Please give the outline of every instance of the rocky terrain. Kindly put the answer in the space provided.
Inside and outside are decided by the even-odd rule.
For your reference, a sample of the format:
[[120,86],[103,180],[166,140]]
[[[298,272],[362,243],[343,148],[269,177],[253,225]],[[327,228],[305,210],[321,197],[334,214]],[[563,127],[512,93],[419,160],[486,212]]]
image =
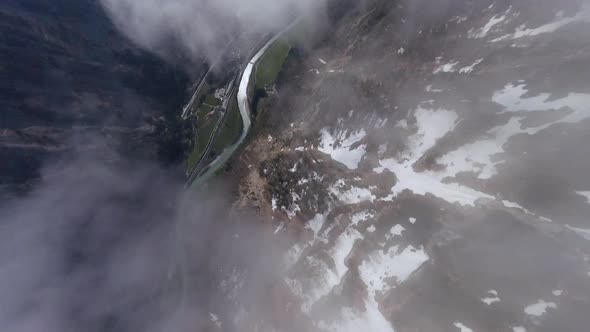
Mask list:
[[[293,51],[274,93],[259,102],[259,113],[247,147],[234,160],[230,174],[239,181],[239,199],[235,205],[268,221],[268,236],[279,244],[277,270],[283,271],[266,292],[274,314],[258,317],[253,307],[235,300],[237,315],[212,319],[212,330],[223,325],[230,330],[328,331],[586,331],[590,309],[590,189],[588,140],[590,132],[590,6],[580,1],[396,1],[367,1],[338,20],[317,47]],[[234,293],[248,290],[248,271],[242,271],[221,282],[230,302]]]

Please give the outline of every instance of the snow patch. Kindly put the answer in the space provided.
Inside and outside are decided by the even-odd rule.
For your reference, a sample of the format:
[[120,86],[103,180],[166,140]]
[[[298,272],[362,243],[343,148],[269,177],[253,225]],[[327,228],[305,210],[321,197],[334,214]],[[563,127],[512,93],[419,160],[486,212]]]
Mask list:
[[217,328],[221,328],[222,326],[221,322],[218,317],[218,316],[212,313],[209,313],[210,318],[211,322],[215,324]]
[[496,166],[502,161],[496,160],[492,160],[493,156],[504,152],[504,146],[509,140],[513,136],[521,132],[521,126],[520,122],[522,118],[511,118],[507,124],[493,128],[486,133],[489,138],[464,145],[455,150],[450,152],[439,158],[438,162],[446,166],[446,174],[450,177],[454,177],[461,172],[473,172],[478,173],[478,179],[489,179],[497,174]]
[[429,259],[423,248],[417,249],[411,246],[404,249],[401,253],[397,253],[399,246],[394,246],[384,253],[383,250],[379,250],[369,255],[359,267],[359,273],[361,278],[368,288],[370,298],[374,298],[377,293],[387,292],[391,287],[387,279],[392,278],[396,278],[396,284],[403,282],[416,270]]
[[386,168],[395,173],[399,181],[392,189],[392,195],[385,200],[391,200],[404,190],[410,190],[416,194],[421,195],[429,193],[453,203],[458,203],[462,205],[474,205],[476,200],[482,198],[494,199],[493,196],[480,192],[468,187],[452,183],[443,183],[442,180],[448,175],[444,173],[426,172],[417,173],[413,168],[414,163],[426,152],[431,148],[435,146],[437,141],[455,128],[457,121],[457,113],[442,109],[436,110],[420,108],[415,111],[418,131],[408,139],[408,151],[399,157],[400,161],[395,158],[380,160],[380,166],[373,170],[381,174]]
[[389,119],[387,118],[383,119],[378,119],[377,124],[376,122],[375,128],[380,129],[384,127],[388,123]]
[[458,116],[455,112],[442,109],[435,109],[418,108],[415,112],[415,116],[418,128],[417,132],[409,138],[410,151],[408,155],[406,156],[412,164],[418,160],[424,153],[436,144],[437,140],[441,138],[454,129],[457,123]]
[[284,222],[280,224],[279,225],[275,230],[274,233],[275,235],[279,233],[283,228],[284,230],[285,224]]
[[474,68],[482,62],[483,62],[484,59],[482,58],[477,60],[474,63],[469,66],[464,67],[459,70],[459,73],[463,74],[467,74],[473,72]]
[[579,196],[580,195],[586,198],[587,201],[590,205],[590,191],[578,191],[576,192]]
[[366,144],[361,144],[353,149],[352,146],[360,142],[367,135],[364,129],[350,133],[350,136],[347,131],[341,132],[335,135],[332,135],[327,128],[323,128],[320,132],[321,136],[321,141],[318,150],[331,156],[332,159],[343,164],[348,168],[353,170],[357,168],[359,163],[362,159],[366,151]]
[[291,286],[294,293],[299,295],[303,298],[302,310],[308,314],[313,304],[322,297],[328,294],[335,287],[340,283],[340,279],[334,271],[322,260],[311,256],[305,257],[305,262],[312,274],[313,275],[309,281],[312,287],[303,291],[300,281],[292,280],[289,283]]
[[459,328],[460,332],[473,332],[473,330],[467,327],[467,326],[460,322],[454,322],[454,326],[458,328]]
[[463,16],[455,16],[457,17],[454,17],[449,21],[453,22],[457,22],[455,23],[459,24],[463,22],[467,21],[468,18]]
[[433,71],[433,74],[446,73],[451,73],[456,71],[455,67],[459,64],[459,63],[460,62],[451,60],[451,61],[439,67]]
[[444,90],[442,89],[436,89],[432,87],[434,86],[430,85],[427,85],[429,86],[426,86],[425,90],[426,92],[430,92],[437,93],[444,92]]
[[525,132],[533,134],[555,123],[577,123],[585,119],[590,117],[590,94],[582,93],[570,93],[566,96],[559,99],[550,100],[552,94],[546,93],[541,93],[532,97],[523,97],[528,91],[525,84],[513,85],[515,84],[508,84],[501,90],[494,93],[492,100],[497,103],[505,107],[506,112],[512,112],[525,111],[529,112],[553,110],[558,110],[565,107],[569,107],[573,112],[554,122]]
[[398,223],[391,228],[390,233],[391,234],[395,236],[401,236],[403,231],[406,229]]
[[376,196],[372,194],[370,190],[365,188],[361,188],[352,186],[349,190],[343,190],[344,184],[344,180],[339,180],[329,189],[330,193],[331,193],[337,196],[339,201],[345,204],[357,204],[362,202],[367,201],[373,202],[376,198]]
[[495,199],[491,195],[480,192],[468,187],[452,183],[442,183],[442,176],[431,173],[417,173],[409,166],[405,166],[399,163],[394,159],[387,159],[380,162],[381,166],[375,169],[375,171],[381,173],[384,169],[388,169],[395,173],[399,181],[392,189],[392,195],[386,198],[386,200],[391,200],[398,195],[404,190],[411,190],[414,194],[423,195],[430,193],[451,203],[458,203],[462,205],[475,205],[475,201],[481,198]]
[[506,20],[506,15],[499,16],[495,15],[497,16],[492,17],[483,27],[476,31],[471,30],[469,33],[469,38],[476,39],[485,38],[494,26],[495,26]]
[[502,200],[502,204],[503,203],[505,207],[519,209],[523,211],[527,214],[531,215],[538,218],[543,221],[548,222],[553,222],[552,220],[546,217],[537,215],[531,211],[518,204],[517,203],[505,200]]
[[450,152],[439,158],[438,162],[446,166],[446,176],[454,177],[461,172],[476,172],[479,179],[489,179],[497,174],[496,166],[504,161],[492,157],[504,152],[504,145],[514,136],[520,134],[534,134],[556,123],[576,123],[590,117],[590,94],[576,93],[571,93],[560,99],[549,101],[550,94],[542,93],[534,97],[522,98],[527,92],[524,84],[516,85],[508,84],[503,89],[494,93],[492,100],[505,107],[505,112],[515,112],[524,111],[528,112],[554,110],[569,107],[573,112],[553,122],[537,127],[522,129],[522,121],[525,117],[513,117],[507,123],[491,129],[485,135],[485,139],[464,145],[455,150]]
[[406,129],[408,128],[408,124],[406,119],[403,119],[399,121],[396,125],[396,127],[397,127],[401,128]]
[[320,329],[333,332],[351,332],[366,331],[389,332],[394,332],[394,330],[390,323],[383,315],[380,311],[378,303],[372,298],[370,298],[365,301],[365,311],[360,313],[348,308],[342,309],[340,321],[330,324],[326,324],[325,322],[321,322],[317,325]]
[[302,185],[306,184],[310,181],[307,179],[304,178],[300,179],[297,183],[297,185],[301,186]]
[[566,225],[567,228],[573,231],[585,239],[590,241],[590,229],[587,229],[575,227],[568,225]]
[[489,295],[483,298],[480,300],[488,305],[490,305],[497,302],[500,302],[500,298],[498,296],[498,292],[495,290],[490,290],[487,295]]
[[570,24],[578,22],[586,22],[590,21],[590,6],[586,6],[577,14],[570,17],[563,17],[561,13],[557,13],[555,21],[533,28],[528,28],[524,25],[519,26],[513,34],[507,34],[498,38],[491,40],[491,42],[497,42],[505,40],[512,40],[527,37],[534,37],[542,34],[553,33]]
[[351,222],[351,226],[355,226],[358,225],[359,222],[365,221],[374,216],[374,214],[367,211],[363,211],[355,214],[350,217],[352,224]]
[[321,229],[326,220],[326,216],[322,214],[316,214],[313,219],[310,220],[306,223],[305,228],[312,230],[315,236],[316,234],[316,237],[318,233]]
[[542,300],[537,301],[539,302],[530,305],[525,308],[525,313],[532,316],[536,316],[539,317],[545,314],[548,308],[552,308],[556,310],[557,306],[555,303],[551,302],[546,302]]
[[336,274],[338,279],[342,279],[349,268],[345,265],[345,260],[351,251],[353,247],[356,240],[364,238],[359,232],[354,229],[349,227],[338,237],[334,246],[330,251],[332,257],[334,261],[336,269]]

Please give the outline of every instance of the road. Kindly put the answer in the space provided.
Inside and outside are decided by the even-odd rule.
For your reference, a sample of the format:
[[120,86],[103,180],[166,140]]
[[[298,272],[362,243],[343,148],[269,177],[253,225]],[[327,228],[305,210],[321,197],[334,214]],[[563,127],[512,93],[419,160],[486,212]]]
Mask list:
[[194,91],[191,98],[187,104],[183,108],[183,112],[181,116],[182,120],[186,120],[190,114],[190,112],[194,107],[194,106],[197,101],[197,97],[204,84],[205,84],[210,74],[217,65],[219,63],[214,63],[208,70],[201,80],[199,84],[195,90]]
[[[183,108],[183,112],[181,116],[182,119],[185,120],[187,119],[196,102],[197,102],[197,97],[204,84],[205,84],[209,76],[217,66],[221,64],[222,60],[220,59],[215,62],[211,65],[206,73],[201,80],[199,84],[192,94],[191,98],[187,104]],[[230,42],[226,45],[226,49],[230,49],[232,45],[232,42]]]

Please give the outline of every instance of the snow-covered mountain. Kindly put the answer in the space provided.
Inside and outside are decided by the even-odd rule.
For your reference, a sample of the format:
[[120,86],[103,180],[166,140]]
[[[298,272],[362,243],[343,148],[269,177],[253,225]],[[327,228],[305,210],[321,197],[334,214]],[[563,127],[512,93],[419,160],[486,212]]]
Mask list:
[[590,309],[590,192],[590,149],[590,33],[590,5],[580,1],[489,1],[370,1],[341,19],[320,45],[291,58],[282,73],[276,94],[269,97],[256,122],[258,128],[234,166],[240,181],[240,207],[253,209],[273,220],[271,236],[281,243],[284,273],[272,318],[245,325],[250,319],[235,318],[236,326],[250,326],[245,330],[318,331],[586,331]]

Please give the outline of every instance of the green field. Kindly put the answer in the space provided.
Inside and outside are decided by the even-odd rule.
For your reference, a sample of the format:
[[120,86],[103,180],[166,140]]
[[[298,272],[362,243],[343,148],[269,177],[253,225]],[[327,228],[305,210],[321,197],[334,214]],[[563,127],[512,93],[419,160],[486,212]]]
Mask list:
[[188,171],[192,171],[194,167],[196,167],[203,154],[213,130],[214,130],[218,120],[218,117],[212,117],[206,121],[203,121],[202,124],[197,129],[193,139],[191,150],[188,157],[186,168]]
[[205,92],[199,98],[196,105],[196,112],[198,121],[205,118],[212,110],[214,106],[218,106],[221,105],[222,101],[214,96],[214,91],[210,88],[209,91],[205,90]]
[[206,82],[205,82],[199,91],[197,95],[195,104],[193,106],[193,110],[191,111],[198,111],[199,107],[211,88],[209,84]]
[[214,88],[207,83],[206,82],[202,89],[199,93],[196,105],[196,111],[195,112],[196,116],[193,120],[196,128],[186,166],[186,170],[190,171],[197,165],[203,154],[213,130],[214,130],[219,119],[218,115],[209,114],[212,112],[215,106],[221,106],[222,101],[214,96]]
[[228,111],[227,117],[220,130],[219,134],[214,143],[213,148],[214,151],[219,154],[227,147],[231,145],[236,142],[239,138],[241,134],[242,130],[242,121],[236,99],[230,105]]
[[256,70],[255,83],[256,81],[256,89],[263,89],[265,86],[274,84],[292,47],[286,40],[280,39],[270,47],[257,65]]

